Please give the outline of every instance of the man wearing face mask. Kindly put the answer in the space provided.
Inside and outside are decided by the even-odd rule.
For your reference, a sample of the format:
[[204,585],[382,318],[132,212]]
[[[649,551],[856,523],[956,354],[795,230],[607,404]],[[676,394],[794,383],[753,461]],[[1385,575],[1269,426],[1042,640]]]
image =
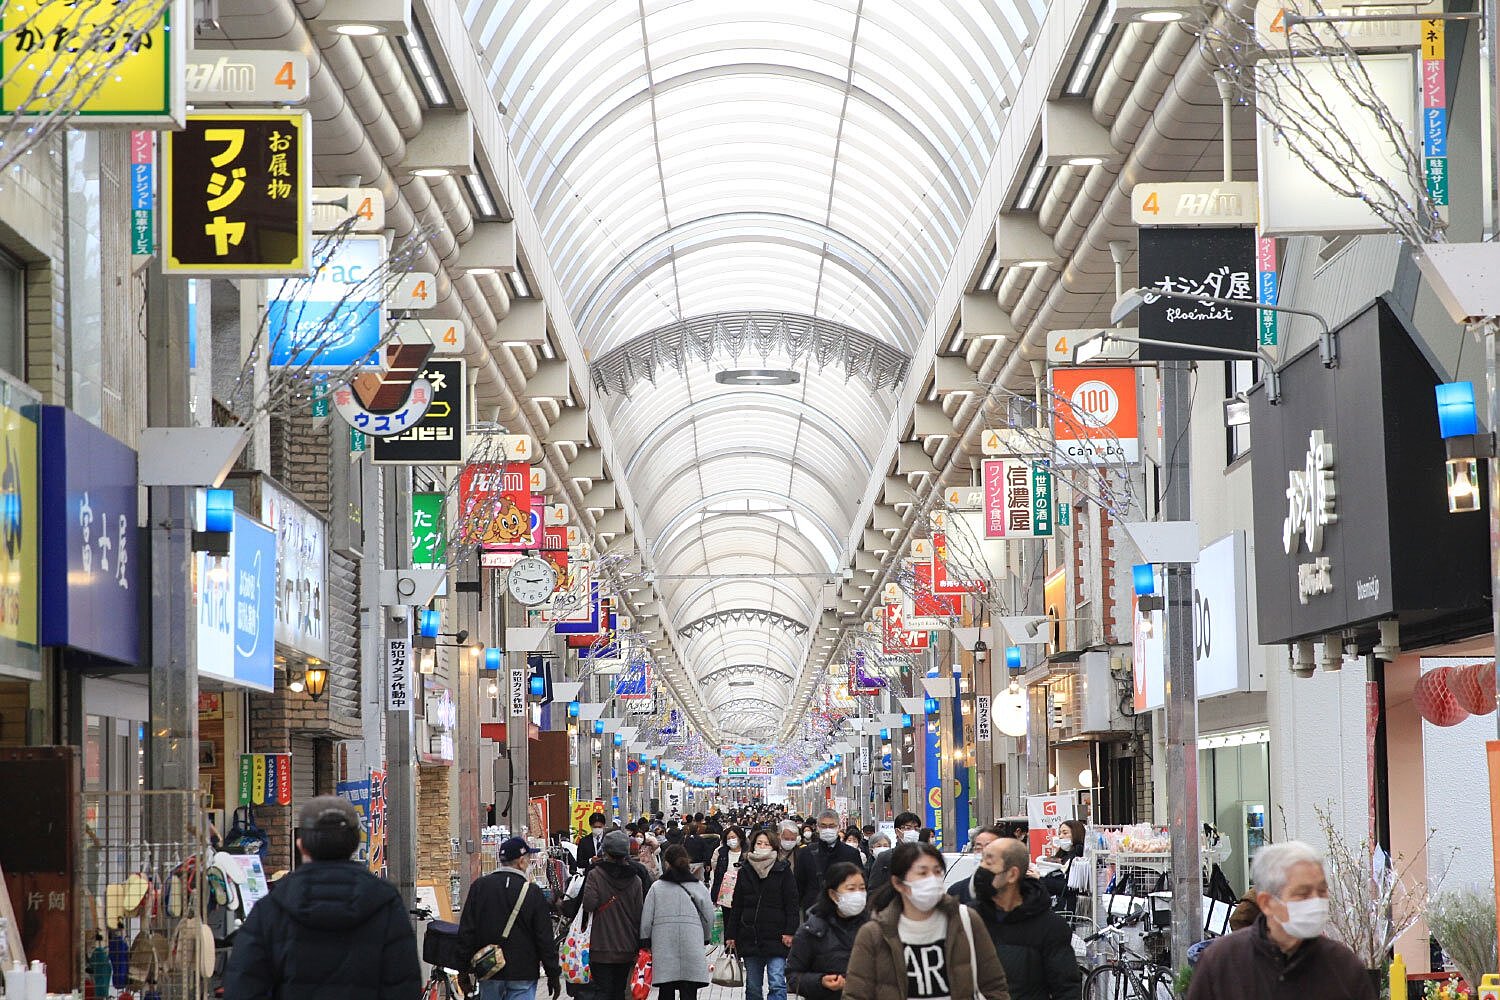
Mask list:
[[1252,878],[1261,915],[1253,925],[1224,937],[1203,953],[1192,979],[1187,1000],[1335,1000],[1376,1000],[1377,993],[1362,964],[1349,948],[1322,935],[1328,920],[1328,887],[1321,854],[1304,842],[1290,841],[1261,848],[1252,864]]
[[[890,881],[891,850],[882,854],[877,853],[871,865],[868,876],[868,883],[873,894],[884,896]],[[893,847],[905,843],[918,843],[922,820],[913,812],[902,812],[895,817],[896,835]]]
[[800,847],[799,828],[797,823],[789,819],[781,821],[778,827],[778,861],[784,861],[791,867],[795,868],[795,859],[794,855]]
[[844,862],[859,866],[863,860],[859,851],[842,842],[838,814],[831,810],[824,810],[817,819],[817,839],[797,853],[795,870],[799,891],[800,907],[805,912],[811,908],[825,889],[825,875],[833,863]]
[[1031,861],[1028,846],[1016,839],[993,838],[983,848],[981,864],[970,881],[975,910],[982,917],[1003,967],[1012,1000],[1080,1000],[1082,987],[1081,974],[1071,943],[1072,931],[1068,923],[1052,909],[1050,896],[1037,879],[1026,875]]
[[606,821],[604,815],[600,812],[593,812],[589,818],[591,832],[589,836],[584,838],[577,846],[577,861],[580,869],[588,869],[597,856],[602,850],[602,843],[606,828]]

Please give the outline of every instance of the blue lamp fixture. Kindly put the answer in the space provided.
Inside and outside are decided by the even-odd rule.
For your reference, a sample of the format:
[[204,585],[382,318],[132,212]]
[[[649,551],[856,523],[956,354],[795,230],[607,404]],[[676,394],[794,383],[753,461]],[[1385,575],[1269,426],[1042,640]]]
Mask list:
[[594,735],[602,735],[604,732],[604,724],[602,720],[594,720]]
[[924,700],[924,712],[928,714],[936,714],[939,710],[939,705],[937,699],[931,696],[927,696]]
[[1480,435],[1473,382],[1438,384],[1435,388],[1440,434],[1445,439],[1448,507],[1451,513],[1478,511],[1480,506],[1478,458],[1495,459],[1494,433]]
[[1019,670],[1023,667],[1022,651],[1021,646],[1011,645],[1006,648],[1006,665],[1009,670]]
[[902,726],[906,728],[910,728],[912,724],[911,715],[904,713],[902,715]]
[[1164,597],[1156,594],[1156,577],[1154,565],[1149,563],[1134,564],[1132,570],[1134,590],[1137,598],[1137,607],[1140,612],[1145,613],[1164,610],[1165,604]]
[[617,732],[613,734],[613,743],[615,747],[623,746],[624,740],[622,733]]
[[[235,512],[235,493],[229,489],[208,489],[203,491],[203,518],[204,530],[192,532],[192,545],[194,550],[220,557],[228,556],[230,552]],[[19,522],[19,514],[9,508],[13,504],[20,504],[15,492],[6,493],[6,524]]]
[[434,609],[422,609],[418,615],[418,628],[420,637],[428,639],[437,639],[441,625],[441,612]]
[[488,647],[484,649],[483,658],[483,668],[487,671],[497,671],[501,669],[503,662],[503,650],[497,647]]
[[576,701],[568,703],[567,713],[569,718],[578,718],[580,711],[580,703]]

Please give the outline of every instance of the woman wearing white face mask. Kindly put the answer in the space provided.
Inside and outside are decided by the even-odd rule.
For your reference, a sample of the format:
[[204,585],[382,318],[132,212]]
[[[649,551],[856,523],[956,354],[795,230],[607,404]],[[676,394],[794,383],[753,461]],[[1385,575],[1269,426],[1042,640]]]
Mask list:
[[859,931],[850,958],[843,1000],[976,1000],[976,992],[987,1000],[1010,1000],[1004,973],[991,940],[977,916],[944,891],[944,862],[941,854],[933,845],[904,843],[891,852],[889,892],[870,922]]
[[810,1000],[840,1000],[857,931],[869,920],[866,904],[865,880],[859,865],[841,861],[832,864],[826,874],[826,887],[810,910],[808,917],[795,935],[787,965],[788,990]]
[[1187,1000],[1309,1000],[1313,998],[1339,998],[1343,1000],[1376,1000],[1377,992],[1358,957],[1347,947],[1322,935],[1328,923],[1328,886],[1321,855],[1306,843],[1292,841],[1261,847],[1252,865],[1252,878],[1261,915],[1255,924],[1216,940],[1204,951],[1193,974]]
[[738,876],[738,866],[743,857],[745,834],[740,825],[729,826],[725,832],[723,841],[714,853],[710,866],[712,872],[710,889],[711,897],[720,909],[726,910],[732,905],[734,889]]

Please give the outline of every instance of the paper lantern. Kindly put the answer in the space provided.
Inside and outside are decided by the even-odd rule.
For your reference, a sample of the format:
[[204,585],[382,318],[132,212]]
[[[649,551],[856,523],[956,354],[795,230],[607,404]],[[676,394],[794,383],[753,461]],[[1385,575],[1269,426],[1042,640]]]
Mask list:
[[1494,711],[1496,706],[1495,675],[1495,664],[1491,662],[1471,664],[1451,669],[1448,679],[1448,685],[1460,707],[1474,715],[1486,715]]
[[1444,727],[1454,726],[1468,718],[1470,713],[1460,705],[1449,685],[1449,676],[1454,668],[1442,667],[1421,675],[1413,689],[1413,700],[1419,714],[1425,720],[1437,726]]

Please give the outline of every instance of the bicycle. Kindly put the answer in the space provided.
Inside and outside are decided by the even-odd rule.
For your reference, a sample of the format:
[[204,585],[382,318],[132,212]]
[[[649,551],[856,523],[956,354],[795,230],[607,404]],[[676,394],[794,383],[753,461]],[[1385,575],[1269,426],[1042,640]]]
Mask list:
[[459,954],[457,938],[458,926],[450,922],[435,920],[432,911],[425,907],[417,907],[408,911],[420,921],[427,924],[423,937],[422,957],[431,967],[431,973],[420,994],[420,1000],[464,1000],[477,995],[477,985],[467,973],[457,971],[457,967],[466,964]]
[[[1173,1000],[1173,974],[1171,969],[1131,950],[1125,943],[1125,927],[1139,922],[1146,916],[1145,912],[1112,924],[1083,940],[1088,943],[1105,940],[1113,943],[1116,955],[1107,958],[1089,971],[1083,986],[1083,1000]],[[1161,930],[1147,932],[1148,941],[1164,937]]]

